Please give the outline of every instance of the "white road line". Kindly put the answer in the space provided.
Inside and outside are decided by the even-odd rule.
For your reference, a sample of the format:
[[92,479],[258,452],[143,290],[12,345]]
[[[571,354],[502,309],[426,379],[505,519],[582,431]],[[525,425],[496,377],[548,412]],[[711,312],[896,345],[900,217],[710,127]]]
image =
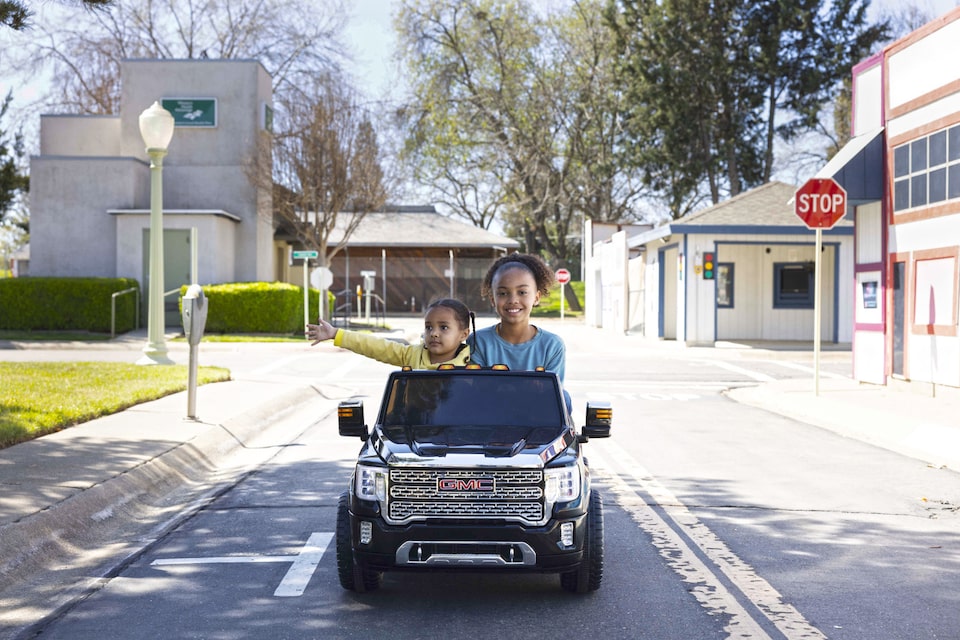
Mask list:
[[679,389],[702,390],[724,390],[729,388],[730,384],[702,381],[647,381],[643,380],[629,381],[601,381],[567,380],[564,385],[567,390],[585,388],[619,388],[623,387],[631,389]]
[[241,564],[280,563],[287,562],[292,564],[274,593],[275,597],[294,597],[302,595],[334,536],[332,532],[314,532],[297,555],[259,556],[255,555],[235,556],[162,558],[151,561],[151,566],[165,566],[211,564]]
[[[825,640],[826,636],[809,622],[792,606],[783,602],[782,596],[773,587],[737,556],[641,465],[621,447],[610,441],[592,442],[590,454],[591,466],[608,472],[604,476],[609,482],[618,502],[652,539],[661,556],[683,581],[692,584],[690,592],[711,615],[728,615],[730,620],[725,628],[730,638],[767,638],[771,637],[747,611],[690,546],[652,507],[643,501],[625,480],[625,476],[642,488],[710,561],[788,640]],[[616,471],[609,461],[616,463]]]
[[576,395],[582,395],[588,400],[611,400],[619,398],[634,401],[638,400],[655,401],[679,401],[684,402],[698,399],[702,397],[701,395],[689,393],[640,393],[618,392],[606,392],[592,391]]
[[248,376],[260,376],[286,367],[290,364],[305,357],[303,354],[297,354],[276,360],[271,362],[250,372]]
[[[814,367],[803,365],[796,363],[772,360],[767,362],[778,365],[782,367],[803,372],[808,373],[812,376],[816,373]],[[835,379],[850,379],[850,376],[828,372],[820,371],[820,377],[827,377]]]
[[195,557],[183,558],[171,558],[157,559],[151,562],[151,566],[168,566],[183,565],[206,564],[230,564],[294,562],[298,556],[221,556],[219,557],[211,557],[199,558]]
[[701,361],[705,364],[710,364],[748,377],[761,382],[771,382],[776,379],[766,374],[753,371],[722,361]]
[[326,532],[322,533],[315,532],[311,534],[310,538],[297,557],[274,593],[275,597],[295,597],[303,594],[315,570],[322,558],[325,550],[333,538],[333,533]]

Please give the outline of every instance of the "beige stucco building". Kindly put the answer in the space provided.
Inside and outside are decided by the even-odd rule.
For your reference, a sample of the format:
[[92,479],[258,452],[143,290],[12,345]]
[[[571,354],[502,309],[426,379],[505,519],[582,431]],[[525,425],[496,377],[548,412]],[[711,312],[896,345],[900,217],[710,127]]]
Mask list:
[[[174,114],[177,125],[163,164],[164,285],[170,292],[195,280],[200,284],[274,279],[272,202],[270,191],[253,184],[247,168],[258,150],[258,138],[268,125],[272,99],[271,78],[259,62],[248,60],[126,60],[121,67],[122,113],[108,116],[46,115],[41,117],[40,154],[31,158],[31,221],[30,276],[127,277],[140,280],[145,295],[148,287],[150,168],[138,124],[139,114],[157,100]],[[168,322],[177,322],[177,295],[167,296]],[[196,243],[196,274],[192,274],[191,243]]]

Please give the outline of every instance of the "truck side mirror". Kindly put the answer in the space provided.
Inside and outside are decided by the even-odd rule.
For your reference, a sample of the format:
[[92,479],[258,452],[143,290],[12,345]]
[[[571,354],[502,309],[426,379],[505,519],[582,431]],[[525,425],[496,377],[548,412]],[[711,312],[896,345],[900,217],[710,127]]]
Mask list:
[[582,435],[588,437],[599,438],[610,437],[612,422],[612,407],[610,402],[604,401],[587,401],[586,418],[584,426],[582,430]]
[[362,401],[357,399],[352,399],[343,401],[338,404],[338,416],[339,436],[358,437],[366,441],[368,435],[367,427],[364,423],[364,414]]

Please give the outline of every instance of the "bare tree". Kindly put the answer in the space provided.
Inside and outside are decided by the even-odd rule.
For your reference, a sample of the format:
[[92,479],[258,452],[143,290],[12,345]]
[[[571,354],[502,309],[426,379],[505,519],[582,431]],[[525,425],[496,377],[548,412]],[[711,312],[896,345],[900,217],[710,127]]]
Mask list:
[[77,113],[112,114],[119,112],[121,60],[131,58],[192,59],[210,58],[219,59],[247,58],[260,60],[273,78],[275,93],[287,91],[307,77],[335,68],[342,59],[340,38],[346,13],[340,0],[116,0],[104,10],[44,21],[28,34],[19,34],[7,52],[11,67],[23,74],[40,75],[47,72],[52,75],[51,92],[45,99],[45,107]]
[[488,227],[495,218],[531,252],[544,254],[554,267],[569,263],[580,253],[573,239],[583,218],[617,221],[634,218],[643,187],[636,171],[618,165],[615,153],[622,97],[612,90],[615,69],[612,32],[602,23],[604,0],[577,0],[561,11],[544,15],[520,0],[404,0],[397,20],[400,48],[410,75],[411,101],[404,114],[408,133],[406,156],[415,168],[415,179],[442,195],[440,203],[477,226]]
[[[271,141],[264,137],[264,144],[272,144],[272,166],[269,160],[270,154],[264,151],[252,169],[252,176],[262,186],[272,188],[274,221],[293,235],[304,247],[318,251],[320,268],[327,268],[332,258],[344,248],[350,236],[367,213],[382,210],[387,200],[390,181],[383,170],[383,161],[373,117],[361,104],[355,91],[336,74],[327,74],[301,86],[299,91],[286,93],[279,104],[283,114]],[[321,290],[321,301],[326,300],[326,290]],[[321,315],[325,310],[321,303]]]

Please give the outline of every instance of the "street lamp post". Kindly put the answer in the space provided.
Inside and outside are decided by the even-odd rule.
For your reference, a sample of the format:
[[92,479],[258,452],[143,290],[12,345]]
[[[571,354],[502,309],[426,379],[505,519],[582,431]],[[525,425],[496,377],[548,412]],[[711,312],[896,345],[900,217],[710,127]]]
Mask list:
[[139,115],[139,128],[150,159],[151,186],[150,195],[150,248],[148,306],[148,341],[143,350],[143,355],[137,364],[174,364],[167,354],[164,335],[165,331],[164,308],[164,271],[162,203],[162,162],[175,129],[173,116],[156,102]]

